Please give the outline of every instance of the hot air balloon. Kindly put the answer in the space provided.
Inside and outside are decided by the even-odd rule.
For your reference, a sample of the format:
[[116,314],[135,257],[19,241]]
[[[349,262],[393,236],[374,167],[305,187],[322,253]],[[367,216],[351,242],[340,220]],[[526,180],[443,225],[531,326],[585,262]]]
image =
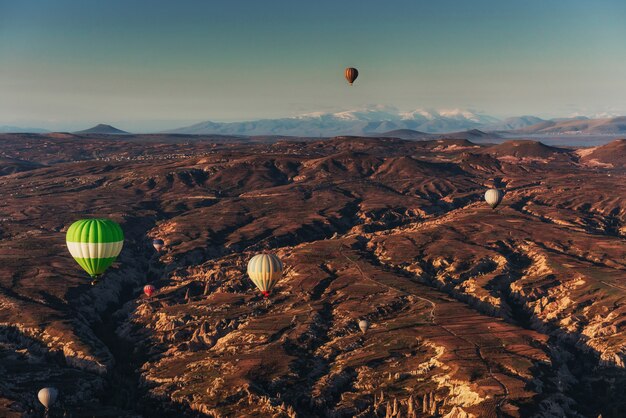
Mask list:
[[123,246],[124,236],[121,227],[115,222],[108,219],[85,219],[74,222],[69,228],[66,236],[67,246],[72,256],[77,262],[92,278],[92,284],[95,284],[97,280],[114,261],[121,251]]
[[257,254],[248,261],[247,271],[249,276],[253,282],[266,298],[268,297],[272,289],[282,276],[283,267],[282,263],[278,257],[272,254]]
[[41,404],[45,407],[46,411],[54,404],[57,398],[58,394],[58,390],[52,387],[47,387],[41,389],[38,393],[38,398]]
[[350,85],[353,85],[353,83],[357,78],[359,74],[358,70],[357,69],[352,67],[349,67],[345,69],[345,77],[347,81],[348,81]]
[[163,240],[161,239],[154,239],[152,242],[153,246],[157,252],[160,252],[162,248],[163,248],[165,244]]
[[156,290],[156,288],[152,285],[149,284],[144,286],[143,290],[146,296],[147,296],[150,298]]
[[493,188],[491,188],[485,192],[485,201],[494,209],[499,205],[503,198],[503,194],[500,190]]
[[364,333],[369,329],[370,323],[366,320],[360,320],[358,323],[359,329]]

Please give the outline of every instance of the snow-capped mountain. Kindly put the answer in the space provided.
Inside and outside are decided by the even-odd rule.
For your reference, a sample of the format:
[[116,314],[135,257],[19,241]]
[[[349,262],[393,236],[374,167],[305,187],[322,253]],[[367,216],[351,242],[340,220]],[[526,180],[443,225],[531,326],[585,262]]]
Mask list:
[[422,119],[426,121],[430,121],[442,119],[461,121],[469,121],[483,125],[486,124],[498,122],[499,120],[493,117],[468,110],[458,109],[445,109],[441,110],[425,109],[419,109],[409,112],[401,112],[400,115],[404,120],[418,120]]
[[456,109],[450,110],[419,109],[407,112],[402,112],[392,107],[380,106],[374,106],[361,109],[329,113],[318,112],[305,114],[287,118],[258,120],[254,121],[221,123],[208,121],[170,131],[170,133],[197,134],[252,135],[330,136],[341,135],[368,135],[402,129],[408,129],[432,133],[453,132],[477,128],[499,122],[496,118],[473,111]]
[[483,129],[487,130],[500,131],[513,130],[520,129],[540,123],[545,122],[545,120],[538,117],[525,115],[527,116],[511,117],[507,118],[503,120],[484,126]]

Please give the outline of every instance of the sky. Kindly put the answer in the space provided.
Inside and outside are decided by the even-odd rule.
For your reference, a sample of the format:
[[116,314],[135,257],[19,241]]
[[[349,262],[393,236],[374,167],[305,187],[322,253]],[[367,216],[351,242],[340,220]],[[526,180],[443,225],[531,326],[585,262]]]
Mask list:
[[[347,110],[372,105],[389,105],[405,111],[421,108],[446,109],[471,109],[499,117],[531,114],[543,117],[626,114],[626,1],[620,0],[437,0],[351,0],[177,0],[0,0],[0,125],[67,130],[83,129],[98,123],[110,123],[127,130],[146,131],[174,128],[202,121],[232,121],[282,117],[311,112]],[[361,73],[353,88],[342,79],[344,67],[355,66]]]

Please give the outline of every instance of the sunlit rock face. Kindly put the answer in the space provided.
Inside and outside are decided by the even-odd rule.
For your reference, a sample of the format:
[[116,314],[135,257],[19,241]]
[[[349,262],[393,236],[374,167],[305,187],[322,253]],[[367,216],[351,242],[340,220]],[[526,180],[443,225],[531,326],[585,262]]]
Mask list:
[[[51,413],[84,416],[201,416],[350,417],[617,416],[626,408],[621,391],[626,380],[625,292],[626,175],[618,157],[624,141],[586,150],[555,148],[535,142],[513,141],[494,146],[476,145],[465,139],[419,141],[350,137],[316,141],[153,135],[108,137],[95,134],[0,135],[1,155],[11,167],[0,171],[0,389],[0,416],[41,416],[36,391],[47,386],[59,388],[59,398]],[[65,248],[65,231],[74,220],[86,217],[108,217],[121,224],[127,239],[119,259],[95,287]],[[283,277],[266,300],[245,275],[248,258],[264,250],[276,254],[284,264]],[[481,199],[490,186],[505,191],[503,202],[494,211]],[[157,253],[151,244],[154,238],[163,239],[165,247]],[[157,289],[150,298],[142,292],[148,282]],[[363,318],[371,325],[364,333],[358,327]]]

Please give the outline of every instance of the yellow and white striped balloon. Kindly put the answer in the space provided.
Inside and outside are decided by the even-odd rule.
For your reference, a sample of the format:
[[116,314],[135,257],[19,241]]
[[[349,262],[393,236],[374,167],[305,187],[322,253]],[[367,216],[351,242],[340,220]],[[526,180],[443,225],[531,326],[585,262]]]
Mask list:
[[493,188],[486,190],[485,197],[485,201],[494,209],[499,205],[503,198],[504,194],[500,190]]
[[250,278],[265,297],[268,297],[272,289],[280,279],[282,277],[283,265],[279,258],[272,254],[257,254],[248,261],[247,271]]

